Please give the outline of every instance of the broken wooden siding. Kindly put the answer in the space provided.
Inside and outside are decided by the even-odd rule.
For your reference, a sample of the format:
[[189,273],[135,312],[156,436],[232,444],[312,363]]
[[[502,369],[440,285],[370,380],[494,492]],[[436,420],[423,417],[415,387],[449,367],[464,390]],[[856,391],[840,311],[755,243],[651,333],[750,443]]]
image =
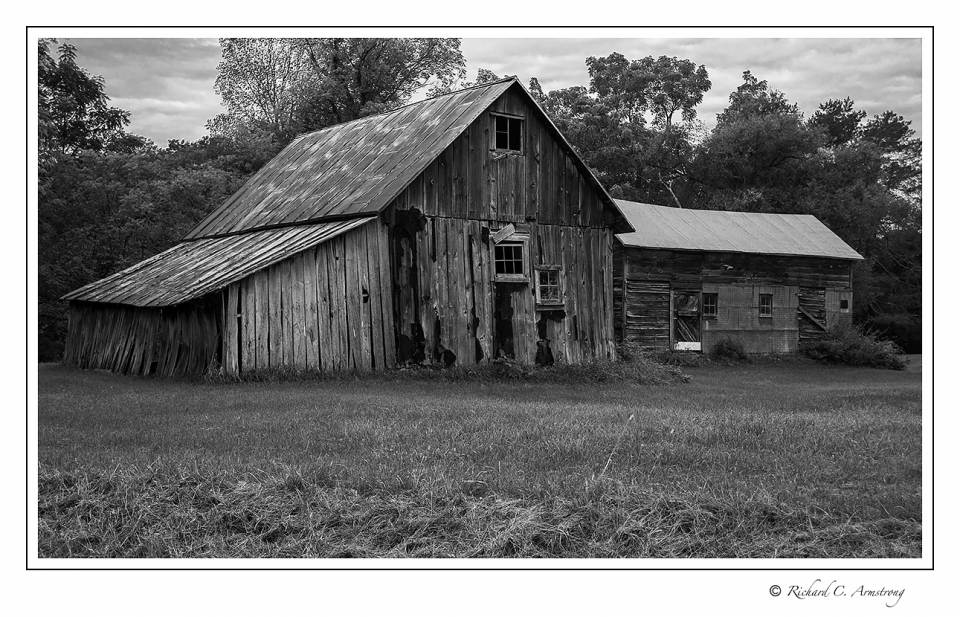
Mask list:
[[145,308],[122,305],[80,302],[71,302],[70,307],[67,343],[64,354],[64,363],[82,368],[103,369],[126,374],[173,376],[200,374],[218,359],[220,336],[219,314],[216,308],[218,301],[214,295],[187,304],[160,308]]
[[[612,232],[607,229],[525,224],[518,228],[530,233],[525,256],[529,281],[504,283],[495,281],[491,229],[479,221],[424,216],[423,226],[410,237],[403,234],[395,240],[394,278],[400,282],[396,288],[396,317],[401,361],[470,365],[496,358],[495,300],[497,292],[509,296],[513,359],[526,363],[535,363],[538,341],[546,341],[556,361],[570,363],[614,356],[612,293],[613,279]],[[537,307],[533,284],[534,269],[541,265],[560,266],[564,305],[555,307]]]
[[[624,297],[614,300],[623,303],[623,312],[618,314],[618,341],[632,342],[652,350],[665,350],[671,347],[671,289],[686,289],[718,294],[718,316],[702,318],[703,351],[707,351],[721,338],[737,338],[749,353],[788,353],[797,351],[800,341],[814,338],[829,325],[842,319],[849,321],[850,312],[839,313],[840,298],[845,298],[852,308],[851,277],[851,261],[842,259],[680,251],[626,247],[620,245],[617,250],[622,256],[614,289]],[[759,318],[759,293],[774,294],[774,311],[770,318]],[[824,328],[819,327],[804,317],[802,309],[807,309]],[[826,310],[825,295],[835,298]]]
[[376,220],[304,251],[229,286],[223,293],[224,313],[223,366],[226,371],[244,373],[282,368],[300,371],[358,371],[381,370],[395,365],[395,345],[389,251],[385,226]]
[[[622,224],[615,209],[605,205],[603,194],[521,90],[512,89],[500,97],[396,198],[384,215],[391,225],[393,291],[400,361],[472,364],[490,360],[503,350],[495,322],[498,318],[509,322],[510,346],[515,360],[533,364],[539,347],[546,344],[555,361],[573,363],[596,358],[614,358],[613,307],[613,227]],[[526,282],[498,282],[494,274],[492,234],[510,224],[529,237],[524,255]],[[524,123],[522,152],[496,150],[492,133],[494,113],[523,117]],[[563,298],[563,306],[537,307],[535,293],[535,268],[542,266],[559,267]]]

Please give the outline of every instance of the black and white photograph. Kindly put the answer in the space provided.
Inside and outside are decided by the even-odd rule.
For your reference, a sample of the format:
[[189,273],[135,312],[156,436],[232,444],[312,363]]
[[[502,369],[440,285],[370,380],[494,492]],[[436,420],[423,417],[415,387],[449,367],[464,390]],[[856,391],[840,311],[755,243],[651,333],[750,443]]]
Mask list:
[[[664,614],[696,601],[700,611],[811,612],[852,614],[927,609],[917,572],[933,572],[932,27],[715,28],[215,27],[27,27],[27,317],[26,570],[312,570],[316,581],[345,571],[395,577],[446,573],[478,586],[444,614],[534,614],[527,608],[473,605],[486,594],[480,574],[552,575],[550,586],[574,585],[576,574],[665,575],[725,581],[741,567],[756,581],[711,604],[682,589]],[[620,611],[606,598],[544,614],[642,614],[642,603]]]

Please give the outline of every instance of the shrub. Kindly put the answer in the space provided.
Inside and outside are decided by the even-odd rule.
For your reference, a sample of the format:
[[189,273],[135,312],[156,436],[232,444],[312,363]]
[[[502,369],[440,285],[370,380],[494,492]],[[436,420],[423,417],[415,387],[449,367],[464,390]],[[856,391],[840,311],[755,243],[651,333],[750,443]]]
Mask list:
[[721,360],[742,361],[747,360],[748,357],[741,342],[737,340],[729,338],[720,338],[714,345],[710,352],[711,357],[715,359]]
[[820,362],[832,364],[844,364],[852,366],[865,366],[901,370],[905,368],[905,363],[901,356],[902,352],[898,346],[891,341],[881,339],[877,334],[855,326],[841,325],[830,329],[823,339],[805,346],[803,350],[806,355]]

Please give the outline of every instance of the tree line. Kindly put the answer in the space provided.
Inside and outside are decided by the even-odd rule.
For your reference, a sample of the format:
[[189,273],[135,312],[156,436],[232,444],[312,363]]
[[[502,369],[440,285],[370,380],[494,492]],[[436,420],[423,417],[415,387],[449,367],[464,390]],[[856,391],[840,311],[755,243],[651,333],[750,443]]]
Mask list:
[[[208,135],[194,141],[172,140],[162,147],[127,131],[131,114],[110,105],[103,80],[78,66],[75,46],[51,40],[39,41],[39,350],[41,360],[56,360],[63,351],[67,311],[60,295],[170,247],[298,134],[381,112],[409,102],[420,91],[430,96],[499,78],[484,68],[468,82],[459,39],[223,39],[215,86],[226,111],[207,122]],[[614,197],[680,207],[814,214],[867,258],[854,271],[855,320],[892,337],[910,352],[920,350],[920,143],[908,121],[891,110],[869,118],[849,98],[825,101],[807,118],[785,95],[748,71],[709,131],[697,116],[697,108],[712,85],[706,69],[690,60],[666,56],[631,59],[616,53],[586,59],[589,84],[545,92],[534,77],[528,89]]]

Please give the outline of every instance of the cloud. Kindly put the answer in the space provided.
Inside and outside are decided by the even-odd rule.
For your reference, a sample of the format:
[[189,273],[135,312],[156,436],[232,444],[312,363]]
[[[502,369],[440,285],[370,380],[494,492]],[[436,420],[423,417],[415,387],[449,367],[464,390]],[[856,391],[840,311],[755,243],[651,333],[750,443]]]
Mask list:
[[807,114],[812,113],[823,100],[848,96],[871,115],[890,109],[902,114],[919,130],[921,125],[921,44],[919,39],[806,39],[715,38],[711,39],[464,39],[461,45],[468,62],[468,72],[471,78],[479,67],[486,67],[499,74],[516,74],[525,82],[532,76],[537,76],[545,90],[589,83],[585,60],[589,56],[604,56],[616,51],[631,59],[651,55],[679,56],[706,66],[713,85],[698,109],[698,116],[710,127],[714,124],[716,115],[726,107],[729,95],[742,81],[742,72],[748,69],[775,88],[781,90]]
[[[749,68],[759,79],[765,79],[809,115],[824,99],[849,97],[871,115],[890,109],[905,116],[919,132],[921,121],[921,44],[919,39],[774,39],[770,38],[652,39],[566,39],[548,38],[482,39],[468,38],[461,42],[471,80],[480,66],[501,74],[516,74],[526,83],[531,76],[537,76],[545,90],[589,84],[585,61],[586,56],[604,56],[616,51],[630,58],[665,55],[684,57],[706,66],[713,84],[698,109],[698,117],[711,127],[717,114],[727,105],[729,94],[742,82],[741,73]],[[223,110],[213,87],[220,55],[217,39],[68,39],[78,47],[78,62],[92,73],[102,75],[114,105],[131,111],[130,131],[144,135],[164,146],[169,139],[197,139],[206,133],[205,122]]]

